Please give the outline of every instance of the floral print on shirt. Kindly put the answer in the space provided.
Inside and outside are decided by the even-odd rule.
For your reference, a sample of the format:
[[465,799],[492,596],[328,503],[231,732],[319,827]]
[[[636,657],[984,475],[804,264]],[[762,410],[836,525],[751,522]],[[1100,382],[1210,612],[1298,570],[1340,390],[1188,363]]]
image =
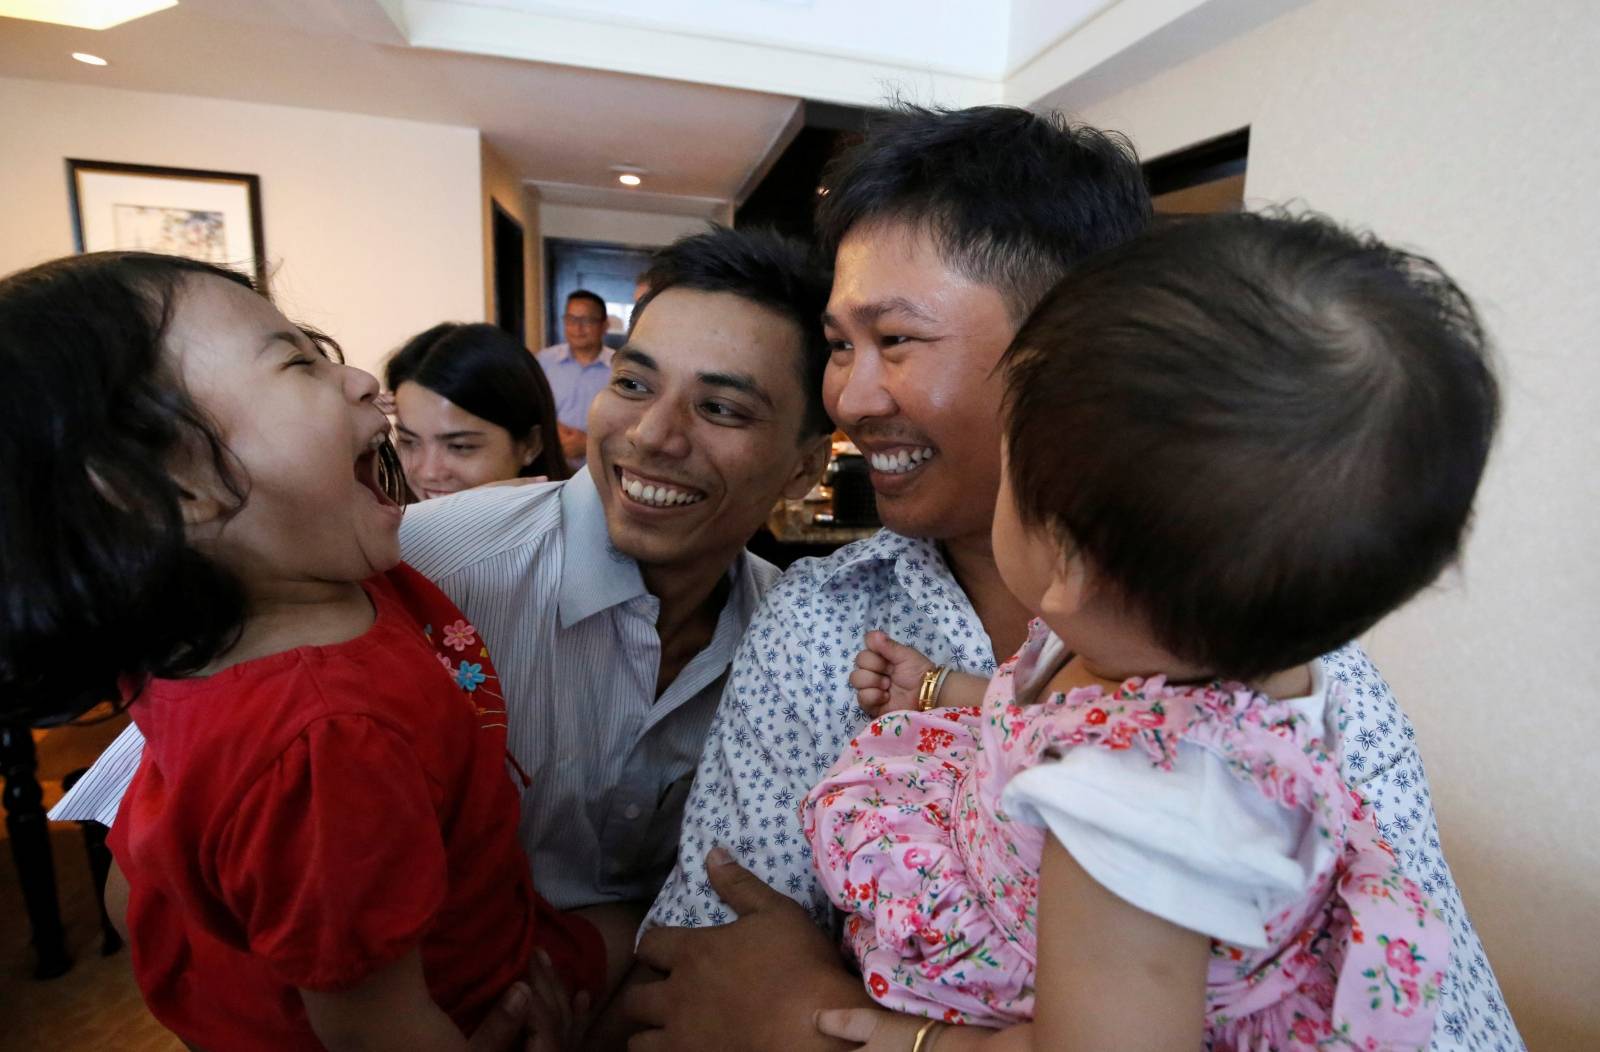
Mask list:
[[999,801],[1012,776],[1075,748],[1142,751],[1155,776],[1171,767],[1181,740],[1216,754],[1236,777],[1282,807],[1308,812],[1318,860],[1307,893],[1267,921],[1264,951],[1214,942],[1207,984],[1207,1047],[1219,1049],[1420,1048],[1431,1031],[1448,954],[1448,931],[1415,884],[1401,873],[1362,799],[1342,784],[1337,758],[1294,708],[1234,684],[1169,688],[1161,678],[1128,681],[1113,693],[1086,687],[1036,702],[1030,693],[1051,670],[1038,665],[1051,635],[1036,621],[1025,649],[994,676],[981,711],[894,712],[848,744],[838,764],[807,796],[800,814],[834,905],[849,913],[845,937],[879,1003],[900,1011],[998,1027],[1033,1018],[1038,872],[1044,829],[1012,820]]
[[[704,858],[712,846],[723,845],[765,882],[802,904],[825,929],[838,923],[799,828],[797,805],[848,743],[867,726],[846,679],[867,630],[878,628],[940,663],[987,677],[994,672],[993,655],[979,620],[934,543],[884,531],[823,558],[800,560],[771,588],[739,647],[686,804],[677,862],[653,907],[646,924],[692,926],[727,923],[735,918],[704,877]],[[1326,674],[1345,688],[1338,721],[1344,744],[1343,779],[1363,794],[1403,870],[1441,910],[1451,930],[1452,946],[1430,1052],[1515,1052],[1525,1049],[1441,850],[1438,828],[1413,728],[1364,652],[1354,643],[1322,658]]]

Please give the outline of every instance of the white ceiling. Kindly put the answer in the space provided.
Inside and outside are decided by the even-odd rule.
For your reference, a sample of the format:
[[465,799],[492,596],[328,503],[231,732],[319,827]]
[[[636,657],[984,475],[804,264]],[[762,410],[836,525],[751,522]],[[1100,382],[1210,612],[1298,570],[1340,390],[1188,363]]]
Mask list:
[[[218,97],[477,127],[513,170],[526,179],[597,191],[583,203],[707,214],[713,205],[732,199],[787,126],[797,100],[763,93],[609,72],[409,47],[374,0],[184,0],[180,6],[100,33],[0,18],[0,76],[62,81],[146,91]],[[609,167],[624,162],[648,169],[644,196],[619,188]],[[112,62],[97,69],[69,59],[72,51],[90,51]],[[315,143],[307,143],[307,163],[315,163]]]
[[[516,174],[540,186],[546,200],[710,216],[739,195],[793,133],[800,98],[874,105],[891,93],[920,102],[954,106],[1003,101],[1026,105],[1074,101],[1074,85],[1104,88],[1190,56],[1305,0],[181,0],[179,6],[98,33],[0,17],[0,75],[327,109],[476,127]],[[619,188],[610,167],[636,164],[649,172],[640,192]],[[71,51],[90,51],[112,62],[97,69],[70,60]]]

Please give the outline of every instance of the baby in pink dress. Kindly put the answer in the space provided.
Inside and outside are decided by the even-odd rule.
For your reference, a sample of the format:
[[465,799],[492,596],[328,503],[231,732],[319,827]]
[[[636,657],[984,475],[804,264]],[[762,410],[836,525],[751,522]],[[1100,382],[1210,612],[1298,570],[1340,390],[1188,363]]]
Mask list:
[[1035,310],[1004,357],[1007,443],[992,541],[1004,584],[1036,615],[1023,649],[988,682],[935,667],[919,653],[872,632],[850,678],[873,721],[802,803],[801,816],[823,884],[846,917],[845,938],[874,999],[897,1014],[863,1009],[821,1013],[819,1028],[872,1049],[952,1052],[992,1041],[999,1048],[1415,1049],[1427,1046],[1448,961],[1449,933],[1418,887],[1401,873],[1364,800],[1341,781],[1338,687],[1315,661],[1412,597],[1456,557],[1497,419],[1498,395],[1472,305],[1435,266],[1319,220],[1240,215],[1185,221],[1096,259],[1072,274]]

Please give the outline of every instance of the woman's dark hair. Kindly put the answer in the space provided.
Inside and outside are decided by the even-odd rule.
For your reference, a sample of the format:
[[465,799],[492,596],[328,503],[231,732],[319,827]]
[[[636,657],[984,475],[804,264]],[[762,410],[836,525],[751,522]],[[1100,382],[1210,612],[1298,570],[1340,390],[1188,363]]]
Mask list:
[[235,643],[245,617],[245,598],[237,580],[192,548],[186,537],[181,502],[186,494],[168,471],[191,456],[207,460],[239,507],[246,499],[248,482],[204,413],[187,394],[162,346],[185,283],[204,277],[254,286],[237,272],[178,257],[132,252],[105,252],[59,259],[0,279],[0,513],[0,718],[6,722],[63,719],[126,695],[119,685],[195,673]]
[[822,384],[829,353],[820,320],[831,290],[831,270],[820,263],[809,245],[766,229],[740,230],[716,227],[705,233],[685,236],[656,252],[647,271],[639,279],[647,288],[634,307],[630,327],[634,326],[659,294],[676,287],[705,292],[724,292],[743,298],[793,320],[802,335],[798,373],[806,401],[800,438],[804,440],[830,433],[834,428],[822,399]]
[[1245,214],[1180,221],[1082,264],[1056,287],[1023,326],[1006,355],[1008,470],[1022,518],[1084,556],[1093,576],[1144,618],[1166,650],[1217,675],[1246,679],[1308,661],[1353,639],[1435,579],[1458,553],[1498,420],[1498,391],[1481,325],[1467,296],[1433,263],[1317,218]]
[[392,392],[409,380],[439,395],[468,412],[507,430],[516,441],[528,441],[537,428],[541,448],[537,456],[519,472],[519,476],[546,476],[553,480],[566,479],[571,474],[559,443],[556,407],[549,383],[537,361],[519,341],[501,329],[485,323],[443,323],[416,335],[391,356],[385,368],[385,386]]
[[816,218],[820,244],[831,259],[846,234],[858,225],[886,221],[907,223],[929,233],[946,263],[972,280],[996,288],[1019,321],[1070,268],[1089,256],[1136,236],[1149,224],[1153,210],[1136,153],[1123,135],[1069,122],[1058,114],[1037,114],[1017,107],[987,106],[947,111],[899,104],[875,114],[862,141],[837,156],[826,169]]

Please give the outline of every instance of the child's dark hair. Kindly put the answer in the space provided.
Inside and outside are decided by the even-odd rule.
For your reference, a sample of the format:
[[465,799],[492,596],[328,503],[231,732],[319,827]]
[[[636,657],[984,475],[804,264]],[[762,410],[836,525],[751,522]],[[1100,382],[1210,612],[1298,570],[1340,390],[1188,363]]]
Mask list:
[[1497,422],[1498,394],[1481,325],[1467,296],[1433,263],[1316,218],[1245,214],[1179,221],[1082,265],[1056,287],[1021,329],[1006,356],[1008,469],[1023,520],[1051,531],[1148,624],[1165,649],[1218,675],[1246,679],[1299,664],[1348,642],[1428,584],[1457,556]]
[[559,443],[557,413],[552,391],[541,367],[520,341],[496,326],[484,323],[443,323],[418,334],[394,353],[385,367],[385,386],[393,392],[405,381],[415,382],[467,411],[508,431],[515,440],[526,441],[536,427],[541,445],[539,454],[519,472],[519,476],[542,475],[554,480],[566,479],[571,474]]
[[233,644],[243,623],[246,602],[237,580],[190,547],[185,535],[181,488],[169,470],[184,458],[203,457],[240,506],[249,485],[205,414],[187,395],[162,345],[184,284],[202,276],[254,286],[237,272],[177,257],[135,252],[104,252],[60,259],[0,279],[0,510],[0,719],[32,721],[74,716],[101,702],[118,700],[121,677],[180,676],[198,671]]
[[809,245],[769,230],[735,230],[718,226],[707,232],[686,236],[655,252],[648,270],[639,279],[647,288],[633,309],[631,329],[658,295],[672,288],[728,293],[755,303],[794,321],[802,335],[801,357],[796,366],[807,402],[800,437],[805,440],[830,433],[834,427],[822,400],[822,381],[829,354],[820,319],[831,289],[831,271],[819,262]]
[[818,204],[817,225],[821,246],[831,259],[845,235],[858,225],[883,221],[905,222],[928,231],[946,263],[969,278],[999,290],[1014,317],[1020,320],[1069,269],[1083,259],[1137,235],[1151,222],[1151,203],[1135,151],[1122,135],[1071,123],[1059,114],[1037,114],[1017,107],[988,106],[946,111],[898,104],[873,116],[864,140],[831,161],[822,179],[827,192]]

